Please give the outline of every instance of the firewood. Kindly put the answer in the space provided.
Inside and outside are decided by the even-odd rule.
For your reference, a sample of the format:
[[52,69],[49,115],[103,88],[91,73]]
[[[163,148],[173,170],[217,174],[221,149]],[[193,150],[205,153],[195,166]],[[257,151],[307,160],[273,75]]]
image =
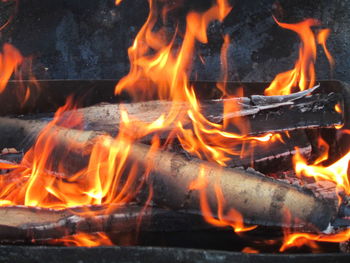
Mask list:
[[[334,127],[343,123],[343,115],[335,110],[335,107],[338,103],[342,107],[342,95],[338,93],[319,93],[306,96],[311,90],[283,96],[262,96],[254,95],[250,97],[231,98],[224,102],[239,104],[241,108],[237,111],[223,113],[223,100],[215,100],[205,101],[201,103],[201,111],[206,118],[214,123],[222,123],[224,118],[229,123],[236,123],[239,119],[240,129],[244,128],[248,135],[254,135],[272,132],[288,131],[298,129],[324,127]],[[185,127],[191,126],[190,118],[186,117],[186,112],[190,107],[188,103],[184,102],[158,101],[150,101],[146,102],[142,102],[119,104],[101,104],[94,106],[79,109],[76,111],[84,116],[86,130],[90,130],[107,132],[113,136],[117,134],[121,120],[120,111],[122,109],[126,110],[129,114],[146,123],[150,123],[159,118],[161,114],[166,113],[171,109],[180,115],[185,116],[181,120]],[[168,132],[174,128],[173,124],[163,128],[161,138],[168,136]],[[239,133],[241,132],[233,125],[229,125],[226,130]],[[68,112],[63,115],[63,119],[70,116],[72,112]],[[48,121],[47,115],[40,120]],[[144,137],[143,142],[147,141],[151,137]],[[37,120],[39,116],[34,115],[32,118]]]
[[[231,167],[240,167],[238,166],[248,167],[252,166],[261,171],[271,172],[280,171],[289,168],[291,163],[295,147],[299,148],[305,158],[309,157],[311,153],[311,149],[310,144],[303,130],[290,132],[288,137],[282,134],[283,142],[277,141],[265,143],[263,142],[248,143],[250,142],[237,143],[234,150],[238,153],[243,151],[248,148],[244,154],[230,156],[231,160],[227,165]],[[46,122],[16,119],[0,117],[0,134],[1,136],[0,145],[14,146],[20,149],[28,149],[35,141],[38,135],[46,124]],[[67,137],[74,141],[78,141],[85,143],[102,133],[93,131],[77,132],[73,129],[62,129],[56,134],[62,138],[62,142],[69,141],[63,137]],[[14,154],[10,155],[0,155],[0,159],[17,162],[18,163],[23,154]],[[68,166],[76,166],[78,171],[81,162],[82,152],[78,151],[80,155],[77,156],[78,160],[76,164],[71,163],[76,159],[70,159]],[[56,133],[55,128],[50,133]]]
[[311,156],[312,148],[308,138],[306,135],[304,130],[297,130],[289,132],[288,134],[280,133],[282,141],[278,140],[266,142],[244,142],[236,146],[237,151],[242,153],[239,155],[230,156],[231,160],[226,164],[230,167],[252,167],[263,173],[271,173],[280,172],[291,169],[293,166],[293,155],[294,157],[296,146],[304,158],[309,159]]
[[[336,212],[334,207],[326,202],[316,198],[312,194],[304,192],[287,184],[265,177],[250,170],[224,168],[195,158],[189,160],[178,154],[165,151],[158,151],[149,155],[150,146],[135,142],[132,146],[128,156],[128,160],[144,167],[151,164],[153,173],[150,178],[154,193],[154,200],[158,205],[171,208],[175,210],[180,209],[200,211],[200,197],[198,191],[190,190],[189,186],[197,180],[202,168],[208,183],[207,191],[208,201],[213,211],[217,211],[218,205],[216,194],[214,188],[216,184],[221,188],[226,204],[223,211],[234,209],[242,214],[246,223],[251,224],[282,226],[291,226],[301,228],[307,228],[314,227],[320,230],[326,229]],[[60,144],[71,144],[72,140],[79,138],[79,142],[87,148],[91,147],[98,134],[92,131],[81,131],[55,127],[53,133]],[[291,219],[287,222],[284,217],[286,209],[290,212]],[[20,120],[14,120],[14,124],[20,124],[25,127],[26,121]],[[113,140],[113,138],[105,136],[105,140]],[[84,149],[76,149],[80,152],[84,152]]]
[[60,238],[69,235],[73,235],[82,232],[86,233],[105,232],[109,233],[128,232],[136,232],[140,227],[146,231],[162,231],[166,232],[175,231],[186,231],[212,228],[207,224],[198,215],[189,214],[158,208],[147,207],[145,208],[134,204],[120,205],[113,204],[109,206],[104,206],[76,207],[68,209],[56,210],[51,209],[19,206],[0,207],[0,243],[30,243],[34,241],[46,240]]
[[[215,184],[221,188],[225,204],[223,211],[235,210],[241,213],[246,223],[273,226],[292,226],[296,228],[314,228],[325,231],[336,213],[334,206],[310,194],[290,185],[266,177],[250,169],[246,170],[235,168],[225,168],[197,159],[188,160],[177,154],[164,151],[159,151],[150,155],[148,146],[141,144],[134,144],[128,158],[144,166],[151,164],[153,173],[150,178],[154,196],[153,201],[159,205],[172,208],[193,211],[197,211],[200,206],[200,192],[189,189],[190,184],[198,179],[199,174],[203,171],[207,185],[206,191],[209,204],[215,216],[219,206],[215,189]],[[287,209],[291,217],[289,221],[284,217]],[[226,220],[233,220],[229,216]]]

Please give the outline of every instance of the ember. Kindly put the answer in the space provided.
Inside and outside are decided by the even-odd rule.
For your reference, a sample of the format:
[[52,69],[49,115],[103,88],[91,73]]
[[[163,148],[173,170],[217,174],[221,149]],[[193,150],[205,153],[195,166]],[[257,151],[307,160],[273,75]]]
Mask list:
[[[149,0],[149,15],[129,50],[130,72],[115,85],[114,95],[121,99],[126,92],[132,99],[116,104],[100,104],[88,107],[79,107],[82,98],[67,96],[65,105],[60,107],[54,114],[29,115],[24,117],[0,117],[1,152],[0,159],[0,243],[15,243],[74,246],[103,246],[141,244],[142,235],[148,232],[215,231],[233,229],[230,234],[242,242],[239,250],[245,253],[263,253],[262,246],[270,247],[272,252],[287,252],[300,247],[315,252],[323,252],[323,243],[344,243],[350,240],[350,188],[348,170],[350,157],[348,113],[349,87],[338,83],[335,88],[325,81],[317,82],[315,66],[318,48],[322,49],[332,69],[335,63],[326,43],[331,30],[321,28],[321,22],[311,18],[291,25],[273,17],[279,27],[295,32],[301,40],[299,55],[293,69],[278,74],[269,85],[233,87],[228,80],[228,52],[230,37],[226,33],[222,37],[220,82],[210,86],[216,95],[207,95],[197,82],[192,82],[194,60],[205,62],[197,50],[197,45],[208,45],[207,29],[215,21],[222,23],[229,14],[234,15],[234,9],[227,0],[217,0],[204,11],[188,10],[184,22],[173,16],[182,7],[169,1]],[[4,44],[0,60],[0,93],[8,92],[11,75],[17,78],[16,94],[22,108],[28,102],[36,102],[39,83],[26,68],[19,70],[26,60],[13,45]],[[166,25],[169,20],[178,19],[175,31],[170,29]],[[23,75],[29,76],[29,81],[23,81]],[[116,0],[115,5],[122,5],[122,0]]]

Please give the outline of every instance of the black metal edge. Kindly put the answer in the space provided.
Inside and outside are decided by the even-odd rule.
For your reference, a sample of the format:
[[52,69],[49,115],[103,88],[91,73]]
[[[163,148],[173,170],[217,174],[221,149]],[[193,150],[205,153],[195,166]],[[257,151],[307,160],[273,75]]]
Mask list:
[[248,262],[263,263],[285,263],[294,262],[307,263],[334,262],[341,263],[350,262],[350,254],[336,253],[338,254],[250,254],[234,252],[177,248],[145,247],[95,247],[91,248],[83,247],[40,247],[18,246],[0,246],[0,262],[47,262],[60,263],[77,262],[82,263],[99,262],[120,263],[139,262],[152,263],[189,262],[193,263],[200,262],[230,263],[241,262],[250,263]]

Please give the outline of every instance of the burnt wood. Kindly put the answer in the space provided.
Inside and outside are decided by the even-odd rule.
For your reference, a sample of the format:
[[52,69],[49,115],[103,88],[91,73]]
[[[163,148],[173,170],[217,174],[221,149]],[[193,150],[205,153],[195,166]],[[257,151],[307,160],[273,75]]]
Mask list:
[[[251,170],[246,170],[231,168],[224,168],[208,162],[197,159],[189,160],[178,154],[165,151],[160,151],[150,154],[150,146],[134,142],[130,150],[128,160],[132,163],[145,167],[151,163],[153,172],[150,179],[154,192],[154,201],[159,205],[177,210],[181,209],[200,211],[200,196],[198,191],[193,191],[188,188],[198,177],[202,168],[208,181],[208,201],[214,212],[218,210],[218,203],[214,187],[217,183],[221,188],[227,205],[226,209],[231,208],[235,209],[241,213],[246,223],[253,224],[283,226],[292,226],[296,228],[318,229],[322,230],[326,229],[336,213],[335,208],[322,200],[315,198],[312,194],[304,192],[290,185],[267,178]],[[72,130],[53,126],[51,131],[59,145],[71,145],[72,141],[76,140],[87,149],[76,148],[77,152],[88,152],[92,145],[98,142],[98,135],[92,131],[84,131]],[[284,208],[290,209],[291,219],[289,223],[284,221]],[[22,120],[14,120],[15,124],[20,123],[27,124]],[[103,143],[114,138],[104,137]],[[142,177],[142,171],[138,174]],[[229,216],[227,220],[233,220]]]
[[[30,207],[18,206],[0,207],[0,241],[3,243],[29,243],[61,238],[70,235],[81,233],[93,233],[97,232],[116,233],[122,233],[137,232],[137,230],[150,231],[172,232],[177,231],[194,231],[200,229],[212,229],[213,227],[206,223],[201,216],[168,210],[159,208],[147,207],[145,208],[134,204],[122,205],[113,204],[108,207],[104,206],[77,207],[68,209],[58,210]],[[90,211],[88,215],[87,211]]]

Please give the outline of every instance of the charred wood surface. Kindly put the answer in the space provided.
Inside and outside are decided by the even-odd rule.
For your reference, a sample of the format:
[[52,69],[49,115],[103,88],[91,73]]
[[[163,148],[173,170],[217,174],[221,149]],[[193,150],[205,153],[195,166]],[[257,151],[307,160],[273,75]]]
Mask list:
[[[215,123],[222,123],[224,118],[227,123],[241,123],[239,128],[235,125],[229,125],[226,131],[240,133],[240,130],[245,130],[250,135],[262,134],[271,132],[288,131],[297,129],[334,127],[343,124],[343,116],[334,109],[337,104],[342,108],[343,100],[342,94],[336,93],[319,93],[306,96],[307,93],[297,96],[293,94],[285,96],[252,96],[251,98],[245,97],[230,99],[224,103],[233,103],[240,107],[240,110],[223,113],[223,100],[217,100],[206,101],[202,103],[201,110],[206,118]],[[122,109],[126,110],[130,116],[134,116],[138,120],[148,123],[153,122],[163,114],[172,110],[176,112],[180,115],[185,115],[190,106],[184,102],[156,101],[143,102],[120,104],[107,104],[105,103],[94,106],[79,109],[76,111],[84,116],[85,129],[99,131],[107,132],[113,136],[117,134],[119,126],[121,122],[120,111]],[[175,127],[170,125],[162,130],[162,137],[168,136],[167,132]],[[182,118],[183,126],[191,126],[189,118]],[[67,111],[64,116],[69,117],[71,113]],[[40,119],[46,121],[50,120],[50,117]],[[31,119],[38,119],[35,115]],[[149,140],[148,136],[144,140]]]
[[227,163],[229,167],[237,167],[241,166],[246,168],[249,167],[253,167],[257,170],[263,173],[271,173],[284,171],[292,168],[292,160],[297,147],[299,151],[306,159],[310,158],[312,152],[312,148],[308,138],[307,137],[304,130],[290,131],[288,135],[281,133],[281,140],[283,141],[278,140],[266,142],[242,143],[236,147],[241,151],[241,155],[230,156],[231,160]]
[[[83,232],[86,233],[105,232],[109,233],[132,232],[136,232],[139,228],[143,231],[159,231],[163,232],[184,231],[194,231],[200,229],[213,228],[202,220],[201,216],[157,208],[145,208],[135,205],[118,206],[113,204],[108,209],[104,206],[86,207],[77,207],[69,209],[57,210],[20,206],[0,207],[0,239],[2,243],[7,242],[19,242],[30,243],[34,240],[44,240],[61,238],[65,236],[72,235]],[[89,214],[85,212],[89,209]]]

